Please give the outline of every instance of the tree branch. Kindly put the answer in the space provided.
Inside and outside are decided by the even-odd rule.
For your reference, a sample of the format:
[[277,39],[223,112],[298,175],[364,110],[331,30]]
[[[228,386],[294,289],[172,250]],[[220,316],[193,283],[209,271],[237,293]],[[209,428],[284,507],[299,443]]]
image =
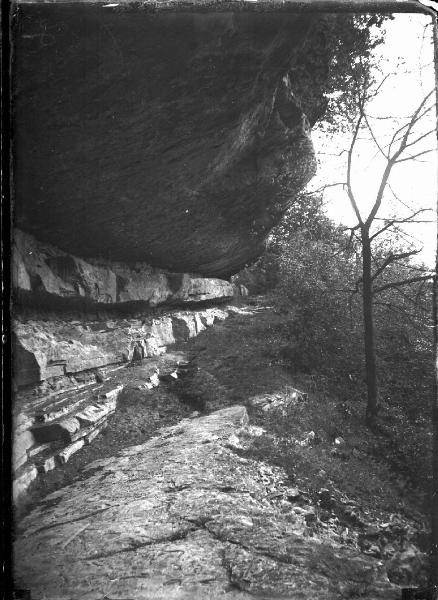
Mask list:
[[436,134],[436,130],[434,129],[433,129],[422,135],[406,145],[406,148],[408,148],[416,144],[427,137],[432,134]]
[[430,149],[418,153],[414,155],[409,155],[403,158],[397,159],[394,164],[398,164],[409,160],[414,160],[418,158],[420,156],[436,151],[436,149]]
[[316,194],[322,191],[325,191],[325,189],[338,186],[346,186],[347,184],[347,182],[335,182],[337,183],[325,184],[319,188],[315,189],[317,190],[312,190],[311,194]]
[[390,255],[384,260],[382,264],[376,271],[372,276],[372,280],[374,280],[384,271],[386,267],[393,263],[403,259],[414,255],[419,253],[423,249],[417,249],[419,250],[407,251],[403,253],[396,254],[390,253]]
[[[430,210],[432,209],[421,209],[416,211],[404,219],[392,219],[388,221],[384,227],[369,237],[371,241],[386,230],[390,229],[393,225],[402,223],[413,222],[412,219],[419,214]],[[421,221],[413,221],[416,222],[423,222]]]
[[385,290],[393,288],[397,288],[412,283],[429,280],[433,280],[433,275],[428,275],[424,276],[420,276],[400,281],[391,282],[380,287],[374,289],[374,294],[379,293]]
[[366,115],[364,115],[364,118],[368,129],[375,144],[380,152],[387,161],[389,157],[385,152],[384,152],[380,144],[376,138]]
[[425,96],[420,104],[414,113],[411,117],[409,122],[398,129],[393,136],[390,143],[389,148],[390,153],[392,145],[395,141],[399,133],[401,133],[405,128],[406,130],[401,140],[398,150],[394,153],[393,158],[396,160],[400,154],[404,151],[411,131],[415,124],[428,112],[433,108],[433,106],[429,107],[424,111],[422,112],[423,108],[429,99],[435,92],[435,89],[430,92]]
[[[374,204],[365,223],[368,228],[373,221],[382,203],[383,195],[389,179],[393,166],[398,162],[415,158],[424,154],[428,152],[427,151],[419,153],[411,157],[399,160],[399,158],[406,148],[406,146],[411,131],[416,122],[423,116],[422,109],[435,90],[432,90],[422,101],[412,116],[408,124],[402,127],[401,129],[406,128],[398,148],[391,157],[389,156],[388,161],[385,167]],[[391,148],[394,139],[394,135],[390,145]]]

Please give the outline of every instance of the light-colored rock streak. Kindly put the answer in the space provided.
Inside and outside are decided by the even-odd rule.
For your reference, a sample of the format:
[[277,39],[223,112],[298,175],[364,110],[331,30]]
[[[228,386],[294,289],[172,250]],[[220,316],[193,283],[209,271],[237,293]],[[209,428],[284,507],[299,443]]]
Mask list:
[[240,293],[238,288],[226,280],[215,278],[204,278],[186,273],[174,273],[154,268],[145,263],[137,263],[130,265],[119,262],[90,259],[86,261],[76,256],[67,253],[54,246],[39,241],[30,235],[15,228],[13,236],[12,257],[12,284],[15,291],[31,294],[34,301],[40,294],[47,301],[51,299],[74,300],[81,300],[87,305],[107,305],[137,302],[153,307],[168,303],[188,303],[228,299]]
[[365,598],[396,598],[388,583],[377,584],[376,561],[351,556],[344,550],[319,543],[303,534],[303,525],[290,509],[283,471],[237,455],[227,440],[248,431],[246,410],[238,405],[197,419],[187,419],[172,427],[162,429],[156,437],[141,445],[128,448],[113,458],[98,460],[87,466],[81,480],[46,497],[22,522],[14,553],[17,587],[31,590],[33,600],[56,600],[147,599],[178,599],[261,598],[319,599],[332,600],[342,597],[339,592],[340,573],[343,582],[359,580],[372,588],[372,594]]

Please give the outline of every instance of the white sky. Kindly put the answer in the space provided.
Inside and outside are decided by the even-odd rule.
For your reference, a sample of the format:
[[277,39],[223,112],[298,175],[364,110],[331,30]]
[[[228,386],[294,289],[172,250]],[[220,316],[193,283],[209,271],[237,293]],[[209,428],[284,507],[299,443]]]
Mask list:
[[[430,27],[425,32],[424,27],[431,19],[425,15],[399,15],[386,24],[385,42],[377,49],[380,68],[383,74],[395,72],[382,87],[378,96],[369,107],[369,115],[391,117],[395,120],[374,119],[370,121],[379,141],[390,138],[393,132],[407,121],[402,118],[411,116],[427,93],[434,89],[433,48]],[[420,208],[434,209],[416,218],[420,219],[430,219],[433,223],[403,225],[403,238],[425,248],[418,258],[430,266],[434,263],[436,242],[435,215],[437,191],[437,153],[433,152],[420,157],[420,161],[408,161],[395,166],[390,181],[390,185],[401,201],[411,207],[411,211],[393,197],[389,189],[385,196],[381,210],[377,216],[382,218],[397,215],[400,219]],[[385,164],[383,157],[374,155],[379,151],[369,138],[358,144],[353,171],[353,187],[362,213],[365,217],[374,199]],[[309,185],[309,189],[316,189],[325,184],[346,181],[346,152],[339,156],[332,156],[350,145],[351,135],[339,133],[329,139],[327,134],[316,128],[312,135],[319,162],[318,174]],[[347,225],[355,225],[355,218],[347,196],[340,186],[325,190],[326,212],[334,221]],[[435,129],[436,119],[435,110],[431,110],[419,125],[414,139],[423,133]],[[432,134],[415,147],[415,152],[432,148],[436,146],[436,135]],[[377,74],[378,81],[382,77]]]

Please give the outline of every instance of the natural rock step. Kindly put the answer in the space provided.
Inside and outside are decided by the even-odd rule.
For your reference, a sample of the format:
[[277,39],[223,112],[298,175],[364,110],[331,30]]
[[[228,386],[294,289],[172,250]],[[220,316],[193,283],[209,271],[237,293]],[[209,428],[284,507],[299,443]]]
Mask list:
[[21,464],[16,471],[12,486],[13,501],[16,503],[27,490],[33,481],[37,478],[38,474],[46,473],[54,469],[67,463],[73,454],[80,450],[84,445],[89,444],[106,428],[108,423],[107,418],[112,413],[108,413],[91,424],[78,430],[75,434],[71,435],[71,442],[66,447],[61,440],[55,438],[54,443],[45,443],[33,445],[27,452],[26,458],[29,460],[28,464]]
[[50,394],[37,399],[32,396],[16,397],[14,404],[14,415],[13,419],[14,429],[13,458],[12,465],[14,471],[25,463],[41,450],[41,445],[33,434],[32,428],[41,423],[55,420],[67,415],[84,404],[87,406],[93,398],[93,390],[104,387],[100,385],[91,386],[88,384],[64,391],[59,391],[55,394]]
[[50,402],[50,399],[41,407],[35,415],[35,421],[38,423],[45,423],[61,417],[77,407],[86,400],[88,396],[103,386],[100,385],[78,392],[76,397],[71,391],[68,398],[62,397],[54,403]]
[[[49,404],[44,407],[40,408],[38,413],[36,413],[36,422],[46,422],[51,421],[64,414],[70,413],[86,401],[89,403],[90,398],[94,398],[97,403],[101,399],[110,399],[118,396],[120,386],[114,387],[114,383],[108,385],[99,385],[91,386],[86,390],[81,391],[79,398],[76,399],[72,391],[68,393],[68,398],[60,399],[54,406]],[[82,420],[89,418],[84,413]],[[86,409],[91,407],[87,405]]]
[[[120,385],[106,393],[91,403],[89,399],[85,398],[80,401],[79,406],[75,403],[73,412],[68,411],[68,416],[56,419],[50,419],[40,425],[35,425],[31,430],[35,440],[39,443],[44,443],[58,440],[73,441],[79,437],[83,429],[100,421],[115,412],[117,396],[124,387]],[[71,409],[72,405],[66,405],[65,410]]]
[[44,397],[37,403],[31,403],[22,407],[20,427],[16,425],[16,429],[27,429],[34,425],[38,426],[48,422],[53,421],[71,413],[75,410],[79,410],[82,404],[88,405],[92,401],[97,402],[100,397],[105,398],[109,393],[109,397],[117,385],[108,381],[106,384],[96,384],[84,386],[74,389],[68,389],[54,397],[50,395]]
[[12,484],[13,494],[13,501],[16,503],[27,490],[32,482],[37,478],[38,474],[46,473],[68,462],[72,455],[82,448],[85,444],[90,444],[108,425],[108,414],[88,427],[84,427],[71,437],[71,443],[65,446],[62,440],[56,440],[51,443],[35,444],[27,454],[29,460],[28,464],[20,466],[17,470]]
[[[114,412],[117,398],[125,385],[132,385],[132,380],[140,372],[144,384],[150,389],[159,384],[161,379],[172,381],[177,377],[180,367],[188,364],[186,355],[182,352],[171,352],[161,357],[143,360],[135,367],[112,367],[102,371],[106,381],[102,384],[88,384],[44,397],[26,407],[27,413],[25,418],[21,415],[20,426],[29,428],[16,430],[14,445],[15,457],[14,464],[15,478],[13,484],[15,502],[25,492],[38,473],[45,473],[68,462],[71,456],[86,444],[91,443],[106,426],[108,417]],[[33,466],[38,470],[36,475]]]
[[72,436],[72,443],[62,447],[62,442],[48,444],[42,444],[37,447],[39,451],[34,457],[34,463],[39,473],[45,473],[55,468],[66,463],[74,453],[81,449],[84,445],[89,444],[107,427],[109,414],[89,426],[82,429],[74,436]]
[[[14,468],[13,492],[14,502],[21,496],[36,477],[34,466],[39,474],[53,469],[58,465],[65,464],[73,453],[77,451],[86,443],[90,443],[106,425],[108,417],[113,414],[116,408],[117,397],[123,388],[122,384],[108,389],[97,397],[92,394],[97,390],[87,390],[92,393],[87,396],[82,396],[76,402],[71,390],[65,399],[57,401],[65,403],[55,411],[47,413],[50,418],[39,424],[35,424],[39,415],[29,419],[33,424],[28,431],[16,433],[14,437],[13,470]],[[50,417],[60,412],[65,416],[55,418]]]

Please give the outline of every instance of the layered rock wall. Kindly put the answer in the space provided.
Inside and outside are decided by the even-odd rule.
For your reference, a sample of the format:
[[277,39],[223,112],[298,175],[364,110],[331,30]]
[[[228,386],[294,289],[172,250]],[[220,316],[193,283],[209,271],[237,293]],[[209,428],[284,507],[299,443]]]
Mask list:
[[108,305],[134,303],[144,307],[154,307],[164,304],[178,304],[227,300],[242,293],[242,289],[224,280],[213,278],[203,278],[197,275],[185,273],[174,273],[154,268],[145,263],[134,263],[128,264],[100,259],[85,260],[65,252],[51,245],[38,241],[32,236],[17,229],[14,233],[12,252],[12,271],[13,287],[18,297],[34,304],[41,300],[45,303],[52,301],[57,306],[80,306],[87,307],[98,304]]
[[118,395],[125,387],[129,388],[139,375],[144,389],[153,389],[163,380],[178,378],[179,369],[184,359],[182,353],[166,352],[168,347],[178,342],[186,342],[214,324],[241,310],[234,306],[190,311],[172,311],[160,316],[100,321],[69,321],[15,320],[14,325],[14,365],[16,390],[13,409],[13,497],[17,502],[37,476],[67,462],[72,455],[94,439],[106,425],[108,418],[114,413]]
[[18,498],[38,474],[65,463],[73,453],[95,438],[115,409],[117,394],[128,379],[133,364],[152,371],[145,378],[145,387],[157,385],[167,346],[190,338],[232,313],[233,307],[199,308],[200,302],[223,303],[246,291],[225,279],[261,253],[266,236],[316,170],[310,128],[321,112],[321,94],[301,94],[307,59],[301,50],[312,29],[312,16],[231,12],[176,14],[139,4],[19,4],[13,18],[13,176],[15,228],[12,267],[16,319],[13,326],[14,397],[14,495]]
[[161,316],[145,316],[137,318],[90,321],[69,321],[58,319],[54,321],[30,320],[15,320],[13,327],[13,352],[15,376],[15,382],[18,387],[39,383],[52,378],[73,375],[85,371],[113,364],[126,363],[163,354],[168,346],[178,341],[185,341],[197,335],[218,320],[222,320],[227,317],[229,310],[214,308],[197,311],[173,311]]

